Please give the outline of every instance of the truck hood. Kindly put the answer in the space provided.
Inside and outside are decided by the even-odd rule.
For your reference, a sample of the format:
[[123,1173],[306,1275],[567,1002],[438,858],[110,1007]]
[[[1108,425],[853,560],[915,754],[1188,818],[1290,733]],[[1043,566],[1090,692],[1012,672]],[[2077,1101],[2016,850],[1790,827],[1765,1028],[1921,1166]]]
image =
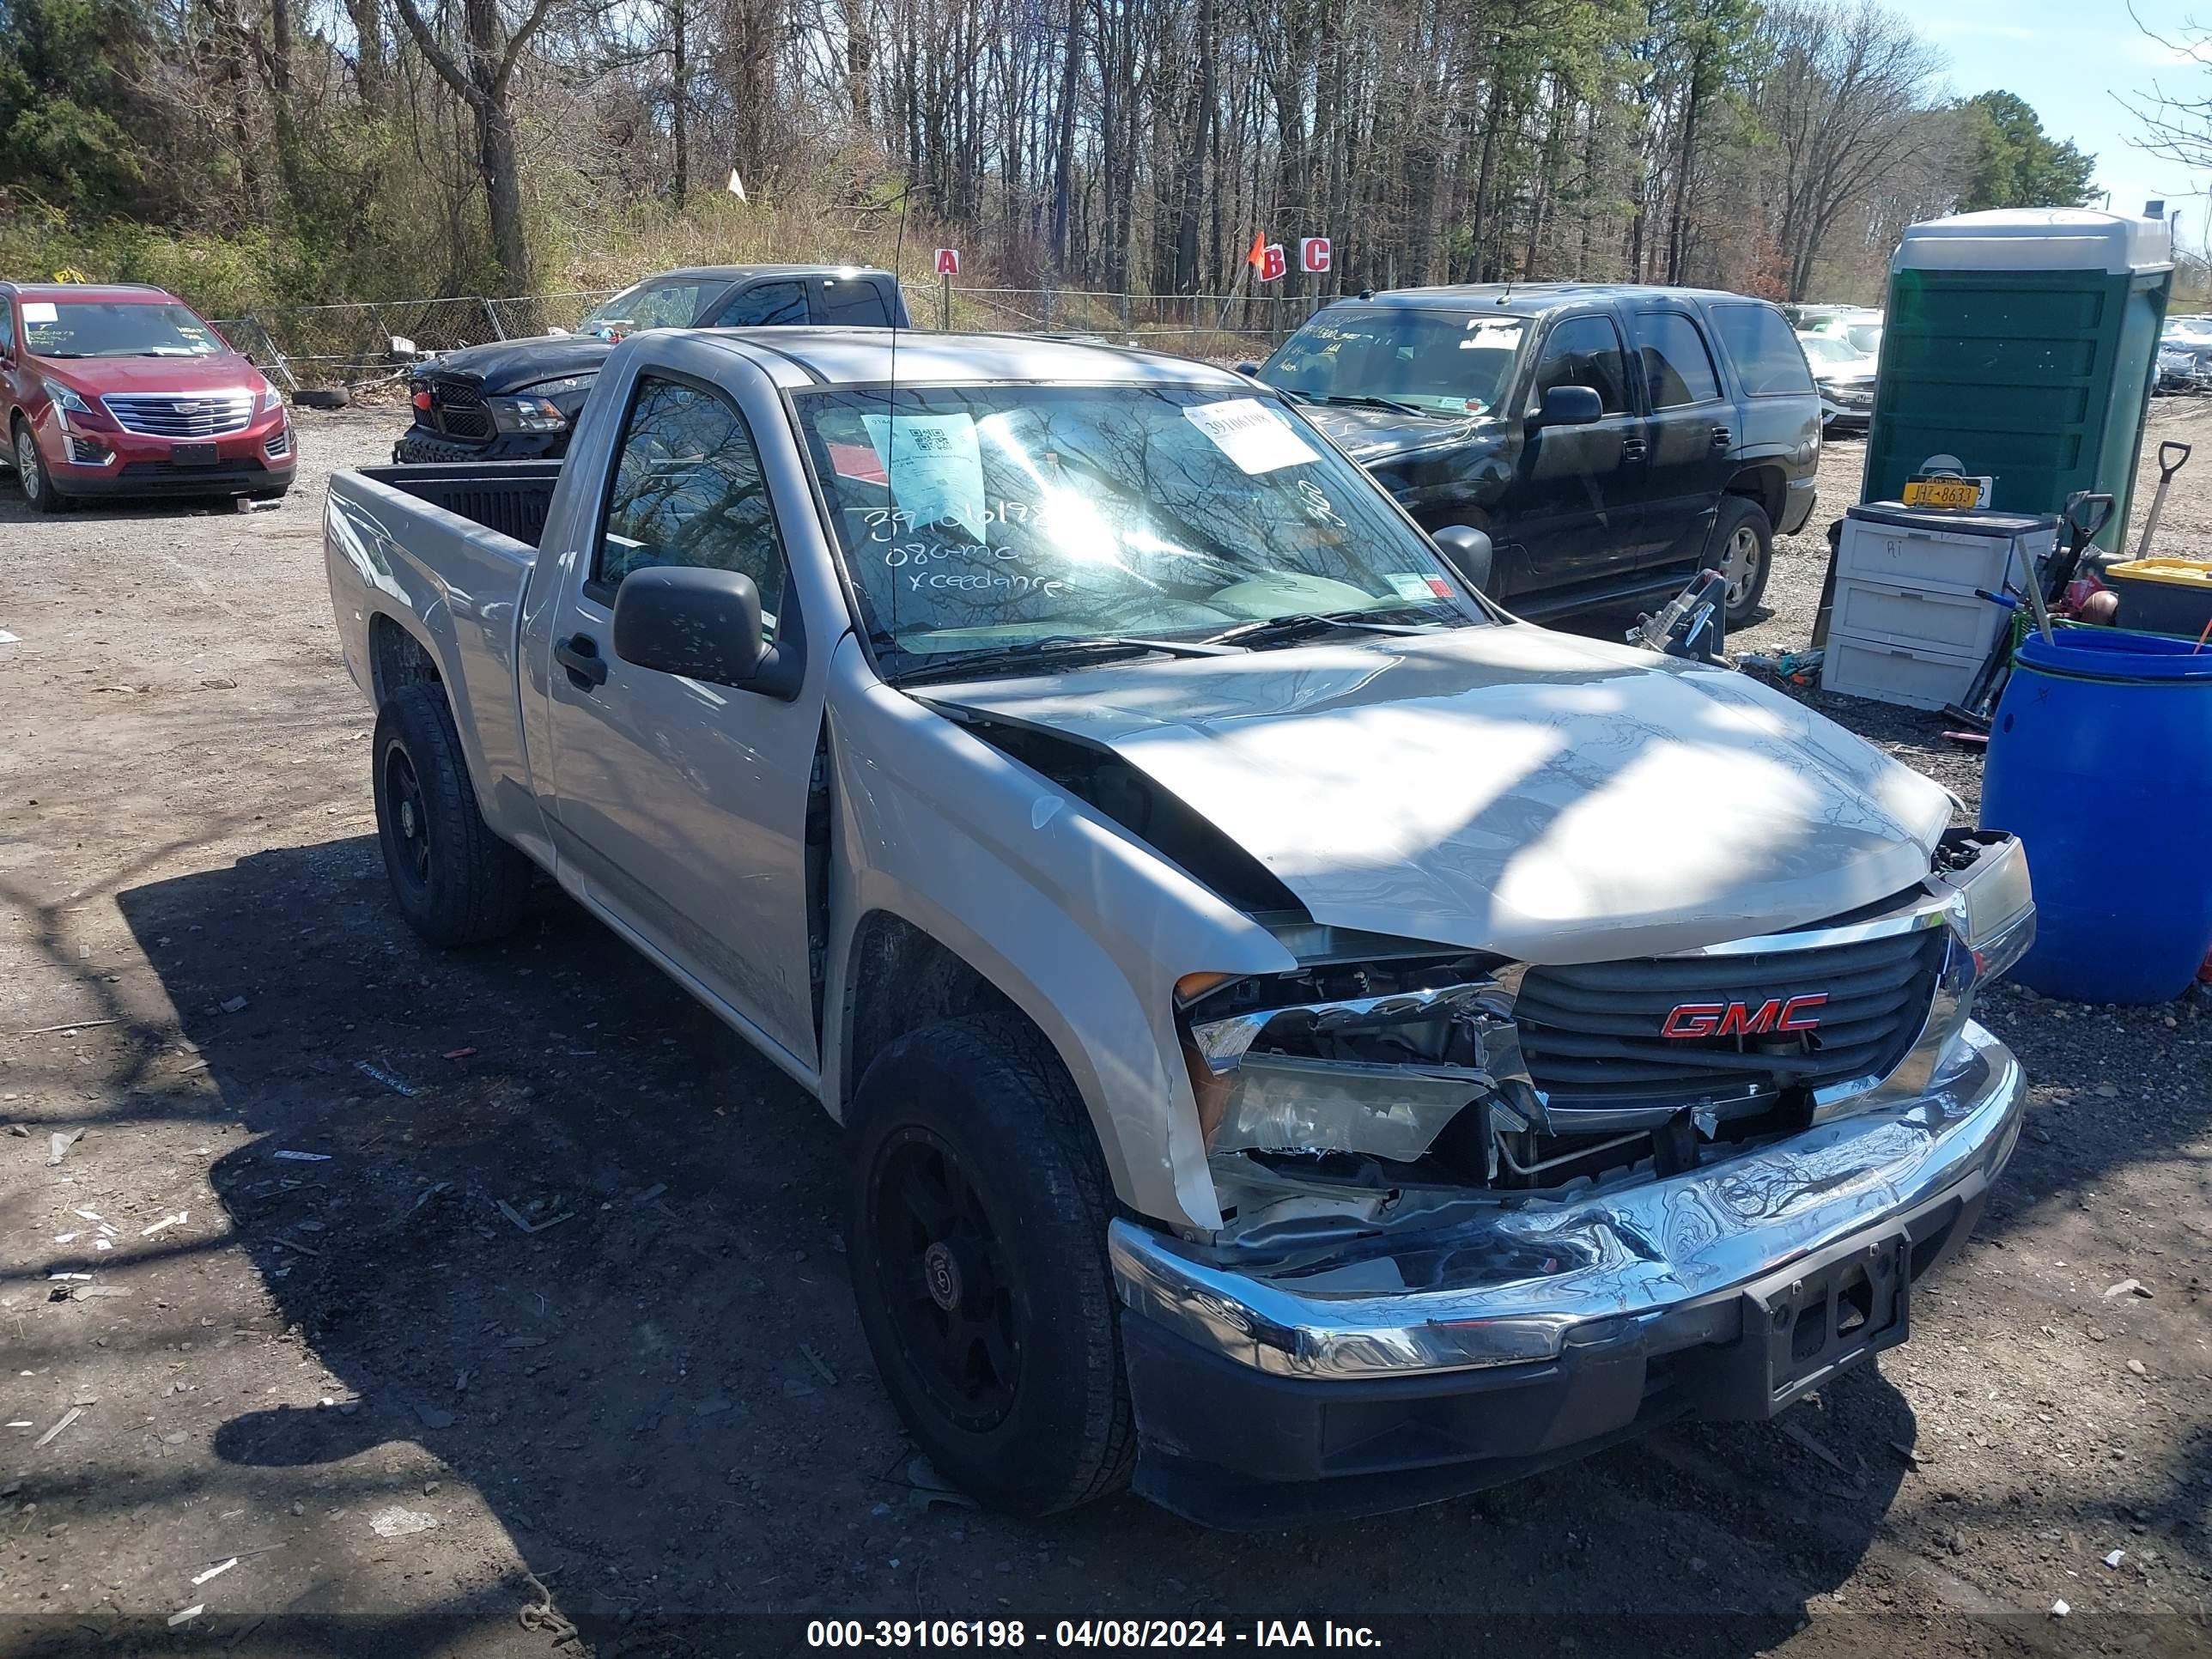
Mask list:
[[1569,963],[1675,951],[1811,923],[1898,893],[1921,881],[1951,810],[1947,792],[1841,728],[1747,677],[1516,623],[1216,657],[1107,665],[1061,675],[930,688],[927,701],[1109,749],[1191,806],[1273,872],[1320,922],[1542,963]]
[[1495,423],[1486,418],[1404,414],[1360,406],[1307,403],[1299,404],[1300,412],[1349,453],[1364,463],[1465,444]]
[[613,348],[610,343],[589,336],[542,337],[493,343],[443,353],[416,368],[416,375],[477,376],[485,393],[516,392],[537,382],[599,370]]

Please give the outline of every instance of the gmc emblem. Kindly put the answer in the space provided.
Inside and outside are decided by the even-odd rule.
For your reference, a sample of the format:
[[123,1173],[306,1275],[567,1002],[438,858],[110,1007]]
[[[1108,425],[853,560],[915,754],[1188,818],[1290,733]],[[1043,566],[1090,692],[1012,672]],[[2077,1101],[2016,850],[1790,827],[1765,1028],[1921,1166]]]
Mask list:
[[1819,1009],[1828,1000],[1826,993],[1820,993],[1768,1000],[1756,1006],[1742,1001],[1681,1004],[1670,1010],[1662,1024],[1660,1035],[1668,1039],[1688,1039],[1759,1034],[1811,1032],[1820,1026]]

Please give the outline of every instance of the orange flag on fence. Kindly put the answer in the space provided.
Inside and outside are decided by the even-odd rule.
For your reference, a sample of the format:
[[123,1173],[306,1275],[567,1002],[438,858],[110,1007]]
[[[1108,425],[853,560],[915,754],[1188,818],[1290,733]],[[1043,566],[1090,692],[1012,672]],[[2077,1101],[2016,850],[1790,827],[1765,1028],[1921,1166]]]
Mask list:
[[1256,232],[1244,263],[1256,270],[1264,265],[1266,243],[1264,232]]

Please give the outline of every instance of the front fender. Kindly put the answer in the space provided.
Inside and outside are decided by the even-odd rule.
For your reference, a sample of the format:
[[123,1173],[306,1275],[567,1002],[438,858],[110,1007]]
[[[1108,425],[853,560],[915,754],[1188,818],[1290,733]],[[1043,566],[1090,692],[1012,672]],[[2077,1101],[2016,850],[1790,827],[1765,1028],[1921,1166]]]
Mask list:
[[1172,988],[1188,972],[1262,973],[1289,970],[1295,960],[1270,934],[1106,819],[922,704],[876,681],[848,635],[832,665],[829,703],[836,799],[822,1097],[838,1111],[856,1079],[848,1076],[855,939],[863,919],[879,912],[902,918],[959,955],[1025,1013],[1051,1041],[1085,1099],[1118,1196],[1139,1214],[1185,1231],[1213,1231],[1221,1221],[1176,1025]]

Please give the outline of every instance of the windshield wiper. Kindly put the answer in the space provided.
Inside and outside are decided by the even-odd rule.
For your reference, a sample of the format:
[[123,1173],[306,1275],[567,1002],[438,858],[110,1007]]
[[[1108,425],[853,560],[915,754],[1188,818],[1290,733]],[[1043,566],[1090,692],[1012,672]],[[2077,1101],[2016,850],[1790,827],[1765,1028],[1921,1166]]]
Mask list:
[[[1212,646],[1242,645],[1248,647],[1291,642],[1298,639],[1334,630],[1415,635],[1459,617],[1459,613],[1443,606],[1411,603],[1328,613],[1295,613],[1245,623],[1206,638],[1203,643]],[[1423,617],[1418,623],[1391,623],[1379,619],[1391,615]]]
[[915,667],[893,677],[896,684],[961,677],[979,667],[993,668],[1066,657],[1103,657],[1164,653],[1184,657],[1225,654],[1225,649],[1212,641],[1199,642],[1113,635],[1055,636],[933,656]]
[[1331,395],[1319,400],[1329,404],[1368,407],[1439,420],[1454,418],[1435,410],[1388,398],[1369,394],[1357,395]]

